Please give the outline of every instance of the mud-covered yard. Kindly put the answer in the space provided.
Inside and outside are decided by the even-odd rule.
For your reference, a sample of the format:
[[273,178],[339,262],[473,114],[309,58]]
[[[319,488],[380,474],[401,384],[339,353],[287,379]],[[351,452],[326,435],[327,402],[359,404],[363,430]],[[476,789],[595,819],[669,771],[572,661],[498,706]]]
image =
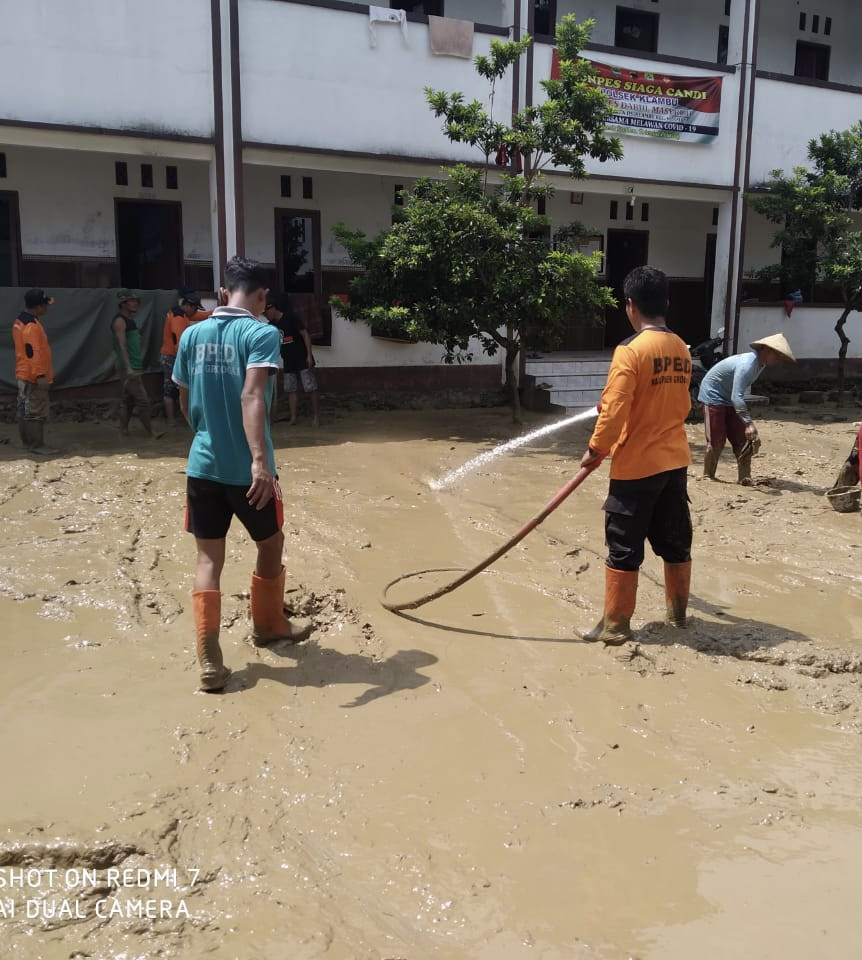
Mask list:
[[[755,487],[738,488],[727,452],[716,483],[695,481],[704,444],[698,425],[688,427],[695,461],[689,484],[695,530],[692,624],[685,632],[664,627],[660,562],[647,557],[635,616],[638,644],[612,650],[576,641],[575,629],[595,623],[602,599],[604,467],[492,570],[442,599],[400,618],[377,602],[385,583],[418,568],[472,566],[506,540],[574,474],[590,425],[555,433],[435,491],[428,482],[515,434],[505,410],[330,412],[321,428],[276,426],[274,436],[285,495],[288,577],[293,605],[315,621],[313,640],[301,646],[259,650],[251,645],[247,606],[254,549],[240,528],[232,530],[224,586],[222,645],[234,675],[224,695],[198,694],[190,600],[194,545],[183,531],[185,431],[155,442],[121,437],[111,424],[52,423],[48,437],[62,455],[44,462],[22,457],[10,424],[0,428],[12,441],[0,447],[0,641],[3,657],[0,704],[5,787],[0,794],[0,955],[4,958],[203,958],[226,960],[619,960],[817,960],[858,955],[862,776],[862,514],[835,514],[824,496],[851,444],[858,409],[785,407],[757,411],[764,449],[754,463]],[[404,598],[444,582],[445,576],[399,584]],[[532,415],[523,430],[548,422]]]

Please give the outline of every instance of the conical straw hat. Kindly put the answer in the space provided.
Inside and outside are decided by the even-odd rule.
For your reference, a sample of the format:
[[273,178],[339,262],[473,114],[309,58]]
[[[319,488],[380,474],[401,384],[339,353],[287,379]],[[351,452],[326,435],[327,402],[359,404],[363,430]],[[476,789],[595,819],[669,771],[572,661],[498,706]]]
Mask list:
[[751,348],[764,347],[768,347],[780,354],[787,360],[795,363],[796,359],[785,336],[781,333],[777,333],[757,340],[750,343]]

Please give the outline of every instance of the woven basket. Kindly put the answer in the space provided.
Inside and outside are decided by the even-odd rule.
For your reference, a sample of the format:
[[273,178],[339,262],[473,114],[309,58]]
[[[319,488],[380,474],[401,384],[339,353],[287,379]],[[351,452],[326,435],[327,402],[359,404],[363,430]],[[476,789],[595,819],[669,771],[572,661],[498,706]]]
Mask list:
[[836,512],[843,513],[857,512],[860,508],[860,496],[862,496],[862,489],[857,485],[836,487],[828,491],[826,495],[832,507]]

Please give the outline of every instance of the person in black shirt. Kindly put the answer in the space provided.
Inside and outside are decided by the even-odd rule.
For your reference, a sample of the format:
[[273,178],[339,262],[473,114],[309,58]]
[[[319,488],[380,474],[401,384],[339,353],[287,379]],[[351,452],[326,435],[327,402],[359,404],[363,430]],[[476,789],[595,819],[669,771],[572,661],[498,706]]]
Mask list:
[[284,301],[271,295],[268,299],[264,315],[269,322],[281,330],[281,353],[283,361],[284,389],[288,396],[290,417],[289,422],[292,426],[296,423],[298,386],[301,381],[304,392],[308,395],[312,411],[312,426],[319,427],[319,403],[317,379],[313,368],[315,364],[310,336],[307,329]]

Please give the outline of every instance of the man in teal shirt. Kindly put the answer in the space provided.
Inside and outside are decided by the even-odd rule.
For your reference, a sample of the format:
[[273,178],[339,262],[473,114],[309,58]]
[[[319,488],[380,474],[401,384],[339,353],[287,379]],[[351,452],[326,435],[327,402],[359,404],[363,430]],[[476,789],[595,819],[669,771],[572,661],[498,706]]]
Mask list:
[[220,578],[226,554],[226,535],[235,514],[257,545],[257,560],[251,583],[251,609],[256,645],[278,640],[300,641],[310,633],[310,621],[290,621],[284,613],[283,508],[269,429],[269,408],[280,352],[279,330],[258,320],[266,305],[266,273],[258,263],[235,257],[227,265],[221,298],[227,305],[218,307],[209,318],[189,327],[181,336],[172,376],[179,388],[180,407],[195,432],[188,459],[186,529],[196,537],[197,563],[193,593],[201,690],[214,691],[224,689],[231,672],[223,663],[219,639],[221,601]]

